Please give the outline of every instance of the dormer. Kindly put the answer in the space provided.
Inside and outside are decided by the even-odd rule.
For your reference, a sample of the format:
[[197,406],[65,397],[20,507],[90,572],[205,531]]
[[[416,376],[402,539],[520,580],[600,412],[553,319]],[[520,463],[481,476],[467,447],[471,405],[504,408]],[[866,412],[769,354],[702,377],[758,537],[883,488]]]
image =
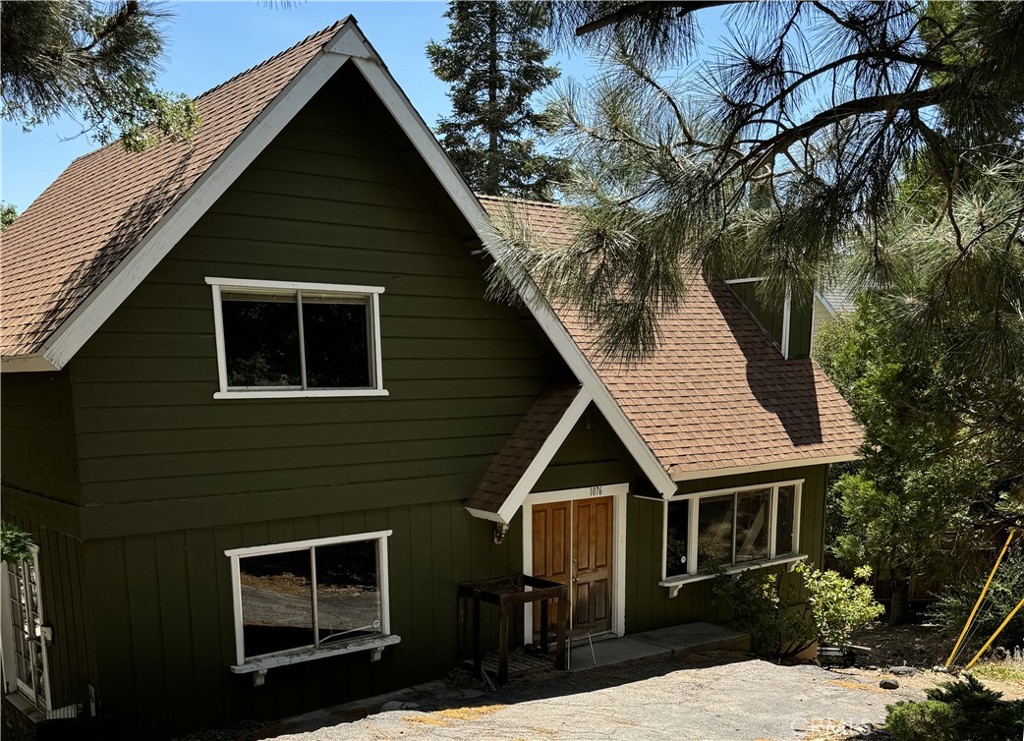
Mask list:
[[800,359],[810,357],[813,313],[813,294],[787,289],[782,297],[773,297],[762,290],[761,283],[767,279],[763,277],[744,277],[724,280],[726,284],[778,347],[786,359]]

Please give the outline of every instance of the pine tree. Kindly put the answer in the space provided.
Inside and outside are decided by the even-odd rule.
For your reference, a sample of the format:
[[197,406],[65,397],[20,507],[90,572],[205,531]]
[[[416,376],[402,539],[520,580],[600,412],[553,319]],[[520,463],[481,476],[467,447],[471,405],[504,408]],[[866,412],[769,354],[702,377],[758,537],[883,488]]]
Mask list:
[[449,38],[443,43],[431,42],[426,49],[435,76],[451,85],[452,116],[439,120],[436,130],[443,147],[474,190],[487,195],[508,195],[550,200],[555,185],[564,177],[564,160],[538,151],[534,137],[550,131],[544,112],[533,111],[531,97],[551,84],[561,74],[556,66],[546,64],[551,52],[540,40],[549,20],[546,10],[537,3],[500,1],[492,2],[451,2],[445,15],[449,20]]
[[[720,275],[755,270],[769,279],[759,285],[778,296],[788,288],[806,294],[852,252],[850,281],[883,289],[892,318],[924,348],[935,347],[936,334],[970,316],[976,330],[945,346],[948,360],[967,374],[1024,375],[1024,29],[1024,2],[828,1],[551,2],[553,36],[576,39],[609,57],[601,77],[564,97],[559,107],[574,171],[559,190],[584,225],[573,248],[556,255],[523,249],[508,249],[504,274],[539,280],[548,295],[578,306],[601,331],[603,349],[627,360],[656,349],[658,316],[683,300],[686,273],[696,269]],[[702,27],[716,13],[726,21],[710,53],[700,44]]]
[[93,0],[52,0],[45,2],[18,2],[6,0],[0,4],[0,45],[3,57],[0,79],[3,118],[22,125],[26,130],[65,114],[81,122],[84,133],[103,145],[118,138],[128,151],[139,151],[158,141],[160,136],[189,141],[200,123],[194,103],[184,95],[163,93],[154,86],[164,46],[161,24],[168,15],[153,3],[128,0],[102,4]]

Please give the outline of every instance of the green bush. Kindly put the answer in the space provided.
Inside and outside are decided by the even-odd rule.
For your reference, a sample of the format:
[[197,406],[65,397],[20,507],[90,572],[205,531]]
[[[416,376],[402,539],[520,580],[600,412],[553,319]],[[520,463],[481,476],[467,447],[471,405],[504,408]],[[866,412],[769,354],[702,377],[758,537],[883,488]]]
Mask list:
[[[1008,550],[994,578],[972,629],[972,640],[960,656],[969,658],[983,643],[996,629],[1024,594],[1024,545],[1018,540]],[[937,600],[929,610],[929,617],[951,636],[959,635],[988,577],[986,569],[960,584],[948,588],[936,596]],[[1020,611],[1000,635],[996,645],[1016,645],[1024,640],[1024,611]]]
[[790,658],[812,645],[815,637],[813,623],[797,588],[791,585],[783,585],[776,573],[765,574],[757,571],[749,571],[736,574],[723,574],[717,579],[714,589],[715,601],[730,618],[730,624],[750,635],[754,653],[775,658]]
[[1004,701],[1001,694],[987,688],[972,676],[966,675],[962,680],[947,682],[926,691],[927,700],[922,702],[902,702],[889,706],[886,728],[897,741],[1017,741],[1024,733],[1024,701]]
[[920,702],[905,701],[888,706],[888,716],[886,722],[886,728],[897,741],[938,741],[945,738],[946,729],[956,721],[953,707],[943,702],[928,700]]
[[16,562],[29,558],[31,554],[30,547],[32,543],[31,536],[19,528],[3,521],[0,525],[0,560],[7,562]]
[[806,564],[801,564],[796,568],[800,580],[780,580],[778,574],[753,571],[721,575],[714,588],[715,600],[730,617],[731,623],[751,636],[754,652],[776,658],[791,658],[807,648],[817,639],[829,645],[847,649],[853,632],[876,619],[884,609],[873,598],[870,587],[862,581],[870,577],[870,568],[857,569],[857,579],[849,579],[833,571],[819,570]]
[[818,638],[827,645],[848,649],[853,633],[878,618],[885,609],[874,598],[872,590],[867,582],[871,575],[871,567],[863,566],[855,569],[853,580],[834,571],[817,569],[802,562],[797,566],[809,595],[808,599]]

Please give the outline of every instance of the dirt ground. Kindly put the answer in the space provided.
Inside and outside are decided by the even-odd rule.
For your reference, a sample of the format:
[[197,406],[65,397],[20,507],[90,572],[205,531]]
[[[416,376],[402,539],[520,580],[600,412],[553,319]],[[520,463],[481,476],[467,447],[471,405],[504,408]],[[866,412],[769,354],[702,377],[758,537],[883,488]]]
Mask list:
[[[950,637],[942,634],[936,626],[929,624],[916,624],[892,627],[881,623],[877,623],[861,631],[854,636],[853,642],[870,650],[859,653],[858,667],[839,670],[860,677],[881,679],[892,674],[892,667],[909,666],[916,670],[910,674],[904,674],[897,677],[902,685],[922,690],[951,679],[951,675],[931,670],[935,667],[944,665],[954,644]],[[1024,662],[999,662],[988,659],[976,665],[974,672],[989,688],[1003,693],[1005,699],[1011,700],[1024,699]]]

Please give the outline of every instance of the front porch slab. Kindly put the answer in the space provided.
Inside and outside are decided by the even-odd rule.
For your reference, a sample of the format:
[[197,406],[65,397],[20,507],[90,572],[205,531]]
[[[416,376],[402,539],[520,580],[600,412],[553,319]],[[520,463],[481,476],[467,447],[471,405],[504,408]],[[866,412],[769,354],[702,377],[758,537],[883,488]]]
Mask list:
[[569,671],[579,671],[657,657],[680,656],[712,650],[727,650],[745,652],[750,650],[750,636],[718,625],[697,622],[649,631],[620,638],[596,641],[591,644],[585,637],[572,640]]

